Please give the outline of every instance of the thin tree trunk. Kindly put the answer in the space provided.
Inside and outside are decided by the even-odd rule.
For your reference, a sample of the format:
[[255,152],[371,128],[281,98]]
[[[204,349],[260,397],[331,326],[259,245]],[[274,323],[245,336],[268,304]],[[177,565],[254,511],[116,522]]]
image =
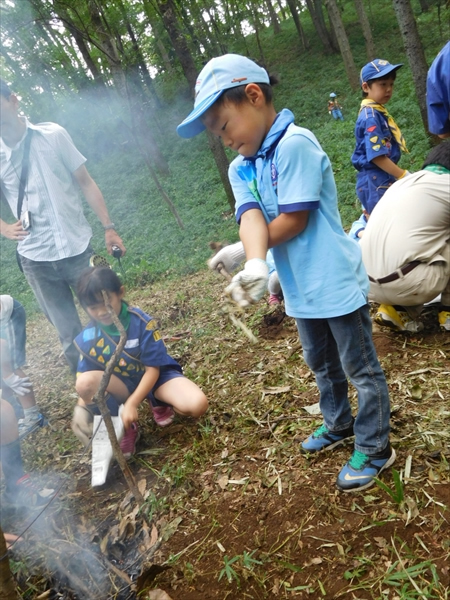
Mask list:
[[313,0],[306,0],[306,4],[312,20],[315,29],[324,47],[326,54],[331,54],[335,51],[332,46],[328,31],[326,29],[324,22],[322,22],[317,13]]
[[0,600],[16,600],[20,599],[16,590],[15,582],[10,569],[8,554],[5,540],[1,526],[0,527]]
[[301,24],[299,16],[297,10],[295,0],[287,0],[287,3],[295,24],[298,33],[300,38],[303,49],[309,49],[309,43],[305,35],[304,30]]
[[410,0],[393,0],[394,8],[412,74],[420,110],[421,116],[425,130],[428,135],[428,122],[426,102],[426,82],[428,67],[411,5]]
[[[164,25],[168,33],[193,95],[197,76],[197,69],[193,58],[190,52],[185,38],[179,29],[174,8],[173,0],[158,0],[158,7],[161,13]],[[220,174],[221,180],[224,186],[229,204],[234,207],[234,199],[228,179],[228,166],[229,162],[222,146],[215,137],[214,142],[210,141],[210,135],[208,134],[209,145]]]
[[366,12],[364,7],[363,0],[354,0],[359,22],[360,22],[366,44],[366,52],[368,61],[373,60],[376,56],[375,46],[372,34],[370,23]]
[[271,0],[265,0],[266,5],[269,13],[271,23],[273,27],[274,33],[275,34],[277,34],[281,32],[281,27],[278,18],[272,5]]
[[336,0],[326,0],[326,5],[333,23],[333,26],[335,30],[348,79],[352,90],[355,91],[359,88],[359,80],[358,71],[355,64],[348,39]]
[[419,0],[419,3],[421,8],[421,12],[427,12],[429,9],[429,4],[428,0]]

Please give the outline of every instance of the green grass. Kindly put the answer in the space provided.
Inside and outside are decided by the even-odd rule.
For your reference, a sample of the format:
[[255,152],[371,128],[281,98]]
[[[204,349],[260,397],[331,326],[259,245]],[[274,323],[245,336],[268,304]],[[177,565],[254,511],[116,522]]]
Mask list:
[[[100,146],[101,139],[114,130],[122,115],[115,115],[112,108],[105,112],[105,124],[83,122],[83,127],[69,129],[78,147],[88,157],[88,168],[104,193],[111,215],[128,249],[123,265],[128,286],[147,284],[161,278],[182,276],[203,269],[209,255],[208,240],[238,240],[238,231],[204,134],[190,140],[183,140],[176,135],[175,127],[192,108],[183,77],[177,84],[166,75],[154,80],[164,108],[147,114],[158,144],[170,166],[170,174],[159,179],[174,204],[186,228],[180,229],[156,188],[142,159],[130,144],[122,145],[119,138],[109,145]],[[287,106],[294,112],[297,124],[313,131],[332,161],[338,192],[340,210],[344,226],[348,227],[359,214],[359,206],[354,192],[355,172],[349,160],[354,146],[353,130],[361,95],[350,90],[340,55],[326,56],[313,30],[309,15],[305,12],[300,16],[312,48],[303,53],[292,19],[282,22],[282,33],[275,35],[270,27],[261,33],[261,40],[270,71],[277,72],[281,80],[274,93],[277,110]],[[388,107],[405,135],[411,153],[402,158],[400,166],[417,171],[428,150],[428,140],[422,125],[411,74],[390,0],[370,3],[369,14],[379,56],[405,65],[398,75],[395,93]],[[23,303],[30,314],[38,308],[32,294],[15,261],[15,244],[2,238],[0,242],[1,269],[0,293],[10,293]],[[418,3],[414,3],[418,25],[429,64],[444,43],[448,34],[447,11],[441,9],[441,28],[438,23],[436,6],[420,15]],[[353,2],[341,2],[344,19],[357,66],[366,63],[364,42],[355,14]],[[336,92],[343,107],[345,122],[335,122],[327,113],[327,100],[331,90]],[[93,245],[97,252],[104,253],[102,229],[87,208],[86,213],[94,229]],[[247,40],[251,55],[258,57],[256,40],[252,36]],[[237,42],[227,49],[231,52],[244,52]],[[63,114],[72,115],[75,111],[71,105]]]

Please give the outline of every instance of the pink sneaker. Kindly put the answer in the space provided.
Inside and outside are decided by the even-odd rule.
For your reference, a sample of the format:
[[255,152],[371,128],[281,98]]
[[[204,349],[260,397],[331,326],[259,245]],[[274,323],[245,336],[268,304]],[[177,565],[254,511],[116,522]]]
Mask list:
[[268,302],[269,305],[276,305],[281,304],[281,299],[279,295],[275,294],[270,294]]
[[155,422],[160,426],[163,427],[170,425],[173,421],[175,417],[175,412],[171,406],[156,406],[151,405],[151,408]]
[[120,447],[126,460],[130,459],[135,452],[136,448],[136,444],[139,438],[139,432],[137,423],[133,422],[127,432],[126,430],[120,443]]

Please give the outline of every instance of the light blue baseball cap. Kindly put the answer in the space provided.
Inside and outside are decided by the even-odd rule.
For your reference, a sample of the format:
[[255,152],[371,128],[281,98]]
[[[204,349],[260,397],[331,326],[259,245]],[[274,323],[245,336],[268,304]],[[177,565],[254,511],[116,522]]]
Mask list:
[[251,83],[270,83],[268,72],[248,58],[237,54],[228,54],[211,59],[202,70],[198,76],[195,88],[195,96],[194,109],[177,128],[177,133],[184,138],[191,138],[203,131],[205,127],[201,119],[202,115],[209,109],[225,90]]

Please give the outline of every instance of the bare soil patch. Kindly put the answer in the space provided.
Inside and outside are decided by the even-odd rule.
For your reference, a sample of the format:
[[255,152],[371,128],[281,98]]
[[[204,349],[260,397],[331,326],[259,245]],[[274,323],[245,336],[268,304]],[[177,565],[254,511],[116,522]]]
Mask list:
[[[72,378],[62,359],[55,333],[42,317],[29,323],[28,371],[35,384],[39,403],[52,423],[23,442],[25,464],[39,481],[61,488],[57,499],[24,535],[24,541],[13,548],[14,568],[24,598],[35,598],[48,591],[47,598],[88,599],[162,598],[176,600],[312,598],[381,599],[448,598],[450,586],[450,472],[449,468],[450,410],[450,335],[439,331],[435,309],[427,309],[425,332],[407,338],[374,326],[375,345],[388,379],[392,403],[392,442],[397,452],[396,475],[389,471],[381,478],[392,493],[375,486],[360,494],[340,494],[335,487],[336,475],[351,453],[351,445],[309,459],[299,453],[299,444],[322,420],[304,409],[319,401],[313,376],[304,363],[294,321],[263,303],[239,316],[259,338],[253,345],[222,310],[224,281],[213,273],[205,272],[174,282],[169,281],[129,292],[129,301],[159,318],[169,351],[208,395],[211,408],[200,421],[179,418],[166,429],[158,429],[143,406],[141,416],[141,435],[137,456],[129,463],[147,503],[138,511],[115,464],[103,489],[90,488],[90,463],[70,429],[71,412],[76,399]],[[18,534],[30,520],[30,514],[4,509],[1,526]],[[167,595],[155,596],[156,590],[163,590]]]

